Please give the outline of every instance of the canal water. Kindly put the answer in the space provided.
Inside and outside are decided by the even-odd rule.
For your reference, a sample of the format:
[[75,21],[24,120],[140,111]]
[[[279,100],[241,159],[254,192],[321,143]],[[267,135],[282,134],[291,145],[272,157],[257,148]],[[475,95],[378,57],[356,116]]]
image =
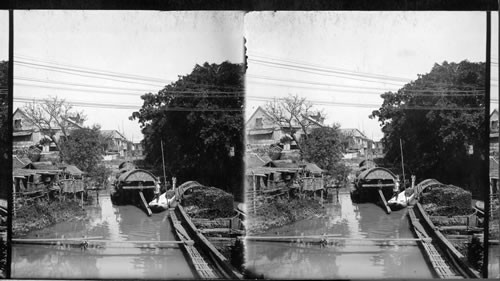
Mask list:
[[[353,279],[364,278],[368,279],[387,278],[434,278],[433,273],[427,263],[419,246],[415,243],[402,243],[386,244],[361,239],[343,242],[325,246],[318,245],[290,243],[246,241],[246,268],[252,273],[266,278],[291,279]],[[361,204],[352,203],[348,190],[342,190],[338,196],[329,197],[323,212],[312,219],[302,220],[286,226],[270,230],[262,235],[311,235],[336,234],[346,238],[415,238],[410,228],[405,209],[387,215],[381,207],[371,203]]]
[[488,278],[495,279],[496,279],[500,278],[500,247],[498,244],[494,245],[490,244],[488,249],[489,253],[488,274]]
[[[139,247],[135,244],[130,243],[108,244],[102,248],[90,247],[86,250],[72,247],[32,245],[12,245],[12,269],[11,274],[13,278],[58,278],[69,279],[73,278],[96,279],[118,278],[147,279],[192,279],[194,275],[180,247],[173,246],[157,248],[151,247]],[[165,241],[176,240],[168,217],[166,212],[161,213],[148,217],[145,212],[134,206],[116,206],[112,205],[109,195],[103,192],[92,206],[86,206],[89,219],[84,221],[71,221],[57,224],[43,230],[31,232],[26,238],[72,238],[101,236],[103,240],[124,241]]]

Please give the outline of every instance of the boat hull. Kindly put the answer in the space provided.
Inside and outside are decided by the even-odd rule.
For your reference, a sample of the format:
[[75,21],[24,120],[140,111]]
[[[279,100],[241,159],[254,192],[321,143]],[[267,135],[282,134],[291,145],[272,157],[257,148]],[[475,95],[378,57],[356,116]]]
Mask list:
[[162,193],[158,198],[158,200],[155,198],[151,199],[153,200],[148,203],[149,208],[151,209],[153,213],[158,213],[166,210],[170,207],[171,203],[174,199],[172,198],[168,199],[167,197],[166,199],[166,193]]
[[141,190],[147,202],[151,201],[154,197],[154,193],[153,189],[132,189],[128,190],[124,189],[115,189],[111,194],[111,199],[113,204],[118,205],[133,205],[137,206],[142,207],[141,198],[139,193]]
[[[377,203],[380,201],[379,188],[378,187],[356,187],[351,191],[351,195],[354,202],[359,203]],[[388,200],[393,197],[394,192],[393,187],[392,187],[386,186],[388,187],[381,187],[380,190],[381,189],[385,199]]]

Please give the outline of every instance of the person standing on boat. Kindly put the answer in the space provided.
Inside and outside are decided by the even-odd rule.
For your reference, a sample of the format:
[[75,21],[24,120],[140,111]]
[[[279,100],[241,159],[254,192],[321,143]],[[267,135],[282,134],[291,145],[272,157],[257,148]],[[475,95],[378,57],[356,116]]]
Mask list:
[[156,201],[158,204],[160,193],[160,185],[159,181],[157,182],[156,183],[154,193],[155,195]]

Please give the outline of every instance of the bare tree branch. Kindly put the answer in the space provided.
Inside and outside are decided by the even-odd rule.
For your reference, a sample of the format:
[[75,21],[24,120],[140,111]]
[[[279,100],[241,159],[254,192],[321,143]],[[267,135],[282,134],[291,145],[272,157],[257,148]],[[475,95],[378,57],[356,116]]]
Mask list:
[[[303,97],[299,97],[298,95],[290,95],[285,98],[276,99],[266,104],[266,110],[272,118],[274,123],[289,132],[290,136],[297,144],[299,150],[303,150],[299,142],[300,137],[307,139],[310,127],[312,124],[309,118],[313,113],[320,114],[320,116],[325,116],[319,111],[313,111],[313,104]],[[298,132],[303,131],[303,133],[299,138]]]
[[58,136],[59,130],[64,138],[67,138],[71,130],[75,125],[73,124],[82,125],[86,117],[82,114],[84,113],[73,110],[73,106],[64,100],[57,97],[50,97],[39,102],[34,101],[24,106],[23,111],[30,120],[32,124],[36,127],[55,144],[61,154],[60,143],[60,136]]

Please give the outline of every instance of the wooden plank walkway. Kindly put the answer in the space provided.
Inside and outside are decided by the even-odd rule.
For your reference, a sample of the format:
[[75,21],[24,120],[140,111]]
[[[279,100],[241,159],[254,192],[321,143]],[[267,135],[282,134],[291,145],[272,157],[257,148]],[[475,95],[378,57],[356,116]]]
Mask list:
[[[193,244],[189,245],[190,244],[184,244],[186,251],[190,258],[190,259],[194,266],[196,271],[200,278],[205,279],[219,279],[219,276],[215,272],[209,265]],[[187,240],[187,239],[191,240],[189,236],[185,230],[182,226],[174,211],[169,209],[169,216],[175,229],[177,235],[181,241]]]
[[408,208],[408,212],[411,224],[418,238],[422,239],[422,245],[424,249],[426,255],[428,259],[431,263],[434,270],[440,278],[445,279],[462,279],[463,277],[455,272],[450,265],[448,265],[434,245],[432,244],[432,240],[429,241],[429,236],[419,221],[415,214],[415,213],[412,207]]

